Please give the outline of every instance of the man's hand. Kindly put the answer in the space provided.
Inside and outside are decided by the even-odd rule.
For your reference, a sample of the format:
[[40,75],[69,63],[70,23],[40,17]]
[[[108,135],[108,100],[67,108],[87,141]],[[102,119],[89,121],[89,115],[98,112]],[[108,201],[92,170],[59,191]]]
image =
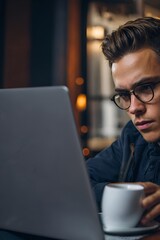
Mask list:
[[160,186],[151,182],[139,182],[138,184],[144,185],[145,197],[142,202],[142,206],[145,208],[145,212],[144,215],[141,220],[141,223],[144,225],[148,223],[157,217],[160,216]]

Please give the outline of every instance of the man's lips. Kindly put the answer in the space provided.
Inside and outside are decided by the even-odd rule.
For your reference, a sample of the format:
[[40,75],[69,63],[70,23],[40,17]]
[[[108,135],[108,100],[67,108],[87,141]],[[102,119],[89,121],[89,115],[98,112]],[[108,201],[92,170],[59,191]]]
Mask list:
[[150,120],[151,121],[144,120],[143,121],[139,121],[135,122],[135,127],[136,125],[137,129],[141,130],[145,130],[149,129],[154,121]]

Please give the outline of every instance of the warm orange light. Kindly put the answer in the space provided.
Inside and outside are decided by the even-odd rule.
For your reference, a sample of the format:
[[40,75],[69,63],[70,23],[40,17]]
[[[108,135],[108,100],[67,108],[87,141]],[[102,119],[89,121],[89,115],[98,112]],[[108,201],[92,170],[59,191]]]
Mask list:
[[87,102],[86,95],[84,94],[79,94],[77,98],[76,105],[77,109],[81,111],[85,110],[86,108]]
[[87,148],[83,148],[83,150],[82,151],[84,156],[88,156],[90,154],[90,150]]
[[78,77],[78,79],[77,77],[75,81],[77,85],[83,85],[84,83],[84,79],[82,77]]
[[103,39],[105,34],[104,31],[104,27],[100,26],[91,26],[87,28],[87,38],[90,39],[99,39],[99,40]]
[[81,132],[85,134],[86,133],[88,132],[88,127],[84,125],[83,126],[82,125],[80,129],[81,131]]

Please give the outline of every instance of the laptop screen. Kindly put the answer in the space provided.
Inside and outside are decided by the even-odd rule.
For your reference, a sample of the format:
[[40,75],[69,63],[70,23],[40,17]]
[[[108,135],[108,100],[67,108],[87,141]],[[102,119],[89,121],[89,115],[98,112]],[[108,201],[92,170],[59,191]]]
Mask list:
[[99,240],[103,239],[103,234],[99,220],[96,206],[85,165],[85,161],[82,154],[80,140],[78,135],[70,102],[69,92],[66,86],[59,86],[55,87],[40,87],[34,88],[0,89],[0,154],[1,158],[0,165],[0,190],[1,194],[0,203],[0,228],[3,230],[9,230],[33,235],[58,239],[83,240]]

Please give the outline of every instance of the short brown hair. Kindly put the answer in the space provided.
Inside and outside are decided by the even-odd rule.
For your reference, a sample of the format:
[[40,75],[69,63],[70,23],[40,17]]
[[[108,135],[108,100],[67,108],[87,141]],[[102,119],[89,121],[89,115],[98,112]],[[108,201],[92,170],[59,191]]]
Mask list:
[[143,48],[149,48],[156,52],[157,56],[160,57],[160,19],[151,17],[143,17],[135,20],[129,21],[110,34],[107,35],[102,43],[101,48],[102,46],[102,51],[106,58],[109,62],[110,67],[113,65],[111,64],[125,55],[125,54],[136,51]]

